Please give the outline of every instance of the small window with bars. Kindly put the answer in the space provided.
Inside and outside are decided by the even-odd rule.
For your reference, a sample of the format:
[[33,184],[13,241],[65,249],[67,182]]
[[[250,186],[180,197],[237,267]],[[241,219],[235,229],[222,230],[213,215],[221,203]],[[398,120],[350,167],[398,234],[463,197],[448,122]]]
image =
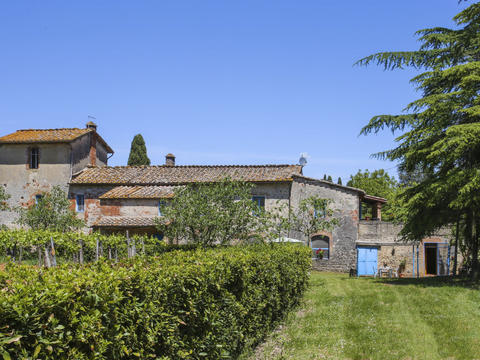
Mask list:
[[35,147],[29,149],[29,168],[32,169],[38,169],[39,165],[39,148]]

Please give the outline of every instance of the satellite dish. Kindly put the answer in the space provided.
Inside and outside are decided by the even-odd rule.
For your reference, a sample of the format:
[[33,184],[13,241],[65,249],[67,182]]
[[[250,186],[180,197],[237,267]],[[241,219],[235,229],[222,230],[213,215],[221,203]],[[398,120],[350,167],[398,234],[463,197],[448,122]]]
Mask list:
[[300,156],[299,163],[301,166],[305,166],[307,163],[308,154],[306,153],[301,153]]

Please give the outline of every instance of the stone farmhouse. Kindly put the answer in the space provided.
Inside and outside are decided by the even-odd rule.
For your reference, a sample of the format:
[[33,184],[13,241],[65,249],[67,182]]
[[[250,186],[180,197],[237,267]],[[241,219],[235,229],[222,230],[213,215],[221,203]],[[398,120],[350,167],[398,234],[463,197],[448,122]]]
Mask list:
[[[387,266],[396,269],[403,261],[406,275],[447,275],[451,267],[449,240],[446,234],[425,239],[418,245],[401,243],[398,238],[400,227],[381,220],[381,207],[387,200],[369,195],[362,190],[304,176],[302,165],[229,165],[207,166],[195,165],[179,166],[175,164],[175,156],[171,154],[166,155],[165,164],[158,166],[108,166],[108,160],[114,152],[98,133],[96,124],[89,122],[85,128],[19,130],[0,138],[0,183],[11,196],[10,201],[12,206],[33,206],[38,197],[56,185],[61,186],[68,194],[73,208],[86,223],[89,231],[142,233],[156,235],[154,219],[161,215],[161,206],[167,199],[172,197],[175,187],[193,183],[211,183],[226,177],[255,184],[251,199],[267,210],[271,209],[279,202],[290,208],[295,208],[301,200],[313,195],[334,200],[331,206],[340,224],[331,232],[321,232],[312,236],[311,241],[313,249],[323,249],[325,256],[314,261],[314,267],[323,270],[347,272],[356,269],[359,275],[373,275],[379,267]],[[0,224],[15,226],[15,212],[0,212]],[[362,202],[372,206],[372,219],[364,219],[360,211]],[[302,234],[290,233],[289,237],[306,240]]]

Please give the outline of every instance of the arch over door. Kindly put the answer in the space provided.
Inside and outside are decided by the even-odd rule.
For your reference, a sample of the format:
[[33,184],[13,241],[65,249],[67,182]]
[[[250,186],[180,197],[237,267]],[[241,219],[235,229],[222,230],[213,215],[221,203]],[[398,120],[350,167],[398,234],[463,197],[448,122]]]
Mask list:
[[374,247],[360,246],[357,249],[357,270],[358,276],[367,275],[374,275],[377,271],[378,248]]

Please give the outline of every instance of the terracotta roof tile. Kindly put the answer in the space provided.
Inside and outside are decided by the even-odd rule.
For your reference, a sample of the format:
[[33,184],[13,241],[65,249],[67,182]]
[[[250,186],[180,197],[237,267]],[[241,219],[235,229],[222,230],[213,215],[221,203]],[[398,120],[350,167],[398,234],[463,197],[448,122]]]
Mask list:
[[227,177],[233,180],[239,181],[256,182],[271,182],[292,181],[292,176],[302,174],[302,167],[299,165],[253,165],[251,166],[243,165],[225,166],[135,166],[113,167],[89,168],[85,169],[74,177],[70,183],[75,184],[133,185],[177,185],[201,182],[214,182],[219,181]]
[[0,143],[10,144],[33,143],[68,143],[88,133],[93,132],[97,134],[99,141],[103,143],[109,153],[113,153],[113,151],[103,138],[91,128],[60,128],[58,129],[33,129],[17,130],[16,132],[0,137]]
[[70,142],[81,136],[82,136],[89,132],[94,131],[91,129],[66,128],[62,129],[37,129],[17,130],[16,132],[0,137],[0,143],[19,143],[42,142]]
[[175,188],[177,188],[173,186],[118,186],[107,192],[99,197],[101,199],[154,199],[169,198],[173,197]]
[[156,217],[134,217],[112,216],[105,216],[92,225],[95,227],[150,227],[155,226],[155,221]]

